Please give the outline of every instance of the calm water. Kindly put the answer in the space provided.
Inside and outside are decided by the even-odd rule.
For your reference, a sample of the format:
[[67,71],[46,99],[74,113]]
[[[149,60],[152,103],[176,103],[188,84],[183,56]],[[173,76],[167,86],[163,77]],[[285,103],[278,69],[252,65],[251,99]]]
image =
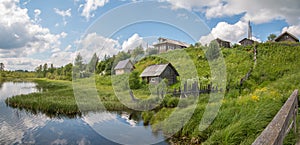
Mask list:
[[[6,106],[5,99],[17,95],[41,91],[36,88],[36,83],[24,82],[7,82],[1,83],[0,81],[0,144],[75,144],[118,144],[100,135],[100,134],[104,133],[107,138],[118,138],[118,143],[128,143],[143,144],[152,140],[164,140],[163,136],[159,133],[153,134],[151,128],[148,126],[143,126],[143,123],[138,114],[123,112],[115,113],[117,112],[89,112],[81,117],[73,118],[62,117],[58,118],[50,118],[42,113],[34,114],[27,111],[13,108]],[[132,130],[137,132],[134,136],[129,136],[126,134]],[[168,144],[165,142],[161,142],[158,144]]]

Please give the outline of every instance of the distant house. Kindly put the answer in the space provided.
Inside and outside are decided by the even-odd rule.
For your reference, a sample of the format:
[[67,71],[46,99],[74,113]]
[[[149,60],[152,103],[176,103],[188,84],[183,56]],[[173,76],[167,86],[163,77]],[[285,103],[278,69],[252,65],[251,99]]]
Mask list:
[[286,31],[286,32],[283,33],[273,40],[276,42],[299,42],[299,39],[290,33]]
[[131,59],[127,59],[119,62],[118,63],[115,67],[114,70],[115,70],[115,74],[117,75],[126,74],[124,73],[129,73],[135,68],[133,64],[130,60]]
[[189,47],[189,44],[186,44],[186,43],[175,40],[168,39],[166,38],[161,38],[161,36],[158,40],[159,42],[153,45],[158,51],[158,53],[161,53],[169,51],[169,50],[180,49]]
[[254,40],[248,39],[249,38],[245,38],[240,41],[239,42],[242,46],[246,46],[253,45],[254,44]]
[[223,40],[219,38],[216,39],[211,42],[217,42],[219,46],[219,47],[230,48],[230,42],[228,41]]
[[171,85],[177,82],[177,76],[179,76],[178,72],[176,70],[170,63],[166,64],[154,65],[149,66],[141,73],[140,77],[142,77],[142,79],[148,83],[154,84],[158,84],[161,80],[166,79],[168,80],[168,85]]
[[250,20],[248,23],[248,38],[245,38],[238,42],[243,46],[247,46],[252,45],[256,42],[253,40],[252,39],[252,28]]

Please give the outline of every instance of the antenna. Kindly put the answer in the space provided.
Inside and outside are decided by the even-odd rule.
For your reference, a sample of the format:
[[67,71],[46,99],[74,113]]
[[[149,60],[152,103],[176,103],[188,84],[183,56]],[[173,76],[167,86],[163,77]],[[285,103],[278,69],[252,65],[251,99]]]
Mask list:
[[252,28],[250,20],[249,19],[248,26],[248,39],[252,40]]

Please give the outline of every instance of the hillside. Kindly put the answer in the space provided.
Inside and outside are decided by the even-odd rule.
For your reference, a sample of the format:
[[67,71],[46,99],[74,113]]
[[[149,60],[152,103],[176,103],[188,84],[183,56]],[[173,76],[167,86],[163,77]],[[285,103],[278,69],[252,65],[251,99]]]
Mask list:
[[[225,60],[227,72],[227,90],[220,109],[216,118],[210,126],[205,131],[201,132],[198,130],[200,121],[207,103],[208,95],[201,95],[193,116],[185,125],[183,129],[176,133],[173,139],[177,142],[201,143],[208,144],[251,144],[272,119],[294,89],[300,88],[300,57],[300,46],[291,44],[269,43],[264,44],[258,44],[257,49],[257,63],[254,67],[253,54],[253,48],[240,46],[230,49],[222,49],[223,56]],[[192,109],[192,105],[177,110],[167,105],[158,111],[149,111],[143,114],[144,119],[150,123],[155,130],[162,130],[168,136],[170,128],[180,125],[180,117],[174,120],[174,122],[160,123],[165,118],[169,117],[172,112],[178,111],[178,114],[185,114]],[[196,66],[200,82],[208,83],[210,79],[210,69],[204,52],[207,49],[191,48],[185,49]],[[147,65],[159,63],[162,61],[155,57],[142,60],[136,64],[136,71],[141,72]],[[240,87],[240,81],[252,67],[253,70],[248,80]],[[294,143],[296,137],[291,134],[287,138],[285,144]],[[172,57],[177,51],[167,53],[167,56]],[[174,66],[178,65],[175,62]]]
[[[85,78],[73,80],[73,84],[80,84],[73,91],[71,83],[45,80],[38,80],[50,87],[49,92],[17,96],[11,98],[7,103],[11,106],[49,113],[49,106],[57,110],[51,110],[61,115],[68,113],[80,112],[76,106],[73,93],[77,91],[77,95],[81,95],[82,102],[86,102],[86,111],[95,110],[99,109],[97,102],[99,97],[107,110],[125,110],[131,108],[138,108],[135,110],[152,110],[142,112],[142,117],[145,124],[151,124],[152,130],[157,131],[161,130],[165,136],[173,135],[169,141],[178,144],[251,144],[272,119],[293,91],[300,88],[300,54],[300,45],[296,44],[271,43],[257,44],[257,57],[256,66],[253,60],[253,48],[239,46],[229,49],[221,49],[222,54],[216,54],[207,47],[195,48],[191,47],[183,50],[176,50],[165,53],[144,58],[135,64],[136,69],[130,74],[116,76],[104,75],[95,75],[96,87],[98,94],[88,94],[95,84],[93,78]],[[184,98],[174,97],[170,94],[165,95],[164,98],[160,98],[155,94],[157,86],[148,85],[139,78],[142,71],[149,65],[171,62],[180,74],[180,81],[184,81],[190,77],[195,78],[202,84],[208,84],[215,80],[212,76],[210,65],[218,67],[218,62],[222,62],[222,58],[217,56],[223,56],[225,63],[226,73],[226,83],[223,89],[225,94],[222,100],[214,99],[222,93],[202,94],[198,97],[192,97]],[[216,118],[207,118],[214,121],[203,131],[199,131],[199,125],[207,107],[213,107],[219,104],[222,105],[219,110],[213,110],[207,113],[217,113]],[[297,137],[291,133],[285,138],[285,144],[295,144]],[[99,63],[112,66],[113,59],[121,59],[121,56],[115,56]],[[240,86],[240,81],[252,68],[252,72],[248,79]],[[183,86],[179,82],[167,88],[167,92]],[[134,96],[141,100],[134,102],[128,92],[129,87],[133,90]],[[58,97],[62,100],[56,101],[52,101],[54,97]],[[51,88],[59,88],[59,91],[51,91]],[[208,59],[213,60],[217,63],[209,63]],[[65,97],[59,97],[61,92]],[[88,101],[92,99],[97,100],[94,102]],[[209,54],[207,59],[205,54]],[[181,125],[185,125],[181,130]],[[186,123],[184,119],[188,119]]]

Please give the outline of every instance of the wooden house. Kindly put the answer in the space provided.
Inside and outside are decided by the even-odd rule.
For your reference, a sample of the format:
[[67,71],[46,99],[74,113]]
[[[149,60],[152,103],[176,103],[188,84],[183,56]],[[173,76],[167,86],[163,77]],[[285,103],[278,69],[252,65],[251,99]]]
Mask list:
[[214,42],[218,42],[216,43],[220,46],[218,47],[230,48],[231,46],[230,47],[230,42],[228,41],[223,40],[219,38],[218,38],[214,40],[210,43]]
[[124,73],[129,73],[135,68],[134,65],[130,60],[131,59],[127,59],[119,62],[118,63],[115,67],[114,70],[115,70],[115,74],[117,75],[126,74]]
[[173,40],[165,38],[161,38],[161,37],[158,39],[158,43],[157,43],[153,45],[158,51],[158,53],[161,53],[169,51],[169,50],[180,49],[189,47],[189,45],[183,42],[177,41],[178,40]]
[[242,46],[246,46],[253,45],[254,44],[254,40],[248,39],[249,38],[245,38],[240,41],[239,42]]
[[168,85],[171,85],[177,82],[177,76],[179,76],[179,75],[175,68],[169,63],[167,64],[153,65],[149,66],[141,73],[140,77],[142,77],[142,79],[148,83],[155,84],[156,84],[160,83],[163,79],[167,79],[168,81]]
[[299,42],[299,39],[290,33],[286,31],[286,32],[283,33],[274,39],[275,42]]

